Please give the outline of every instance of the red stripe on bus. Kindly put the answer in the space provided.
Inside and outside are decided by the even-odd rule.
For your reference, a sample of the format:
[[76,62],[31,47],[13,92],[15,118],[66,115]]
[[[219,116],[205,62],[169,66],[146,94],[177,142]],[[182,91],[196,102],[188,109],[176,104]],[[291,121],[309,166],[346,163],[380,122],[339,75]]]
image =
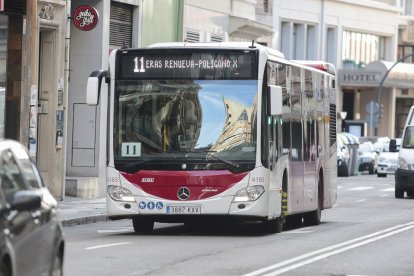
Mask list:
[[142,170],[133,174],[125,173],[121,173],[127,180],[147,193],[157,197],[169,200],[179,200],[177,193],[181,187],[187,187],[190,191],[190,196],[187,200],[197,200],[209,198],[223,192],[242,180],[248,173],[232,173],[228,171],[162,171]]

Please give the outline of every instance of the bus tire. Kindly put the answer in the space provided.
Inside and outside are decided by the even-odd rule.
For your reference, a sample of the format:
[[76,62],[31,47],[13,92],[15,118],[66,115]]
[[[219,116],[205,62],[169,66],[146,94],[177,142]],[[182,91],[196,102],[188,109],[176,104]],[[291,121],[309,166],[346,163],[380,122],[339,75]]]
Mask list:
[[304,223],[306,226],[319,225],[321,221],[322,202],[323,194],[322,188],[323,186],[322,179],[322,175],[320,175],[318,181],[318,192],[317,205],[317,209],[314,211],[309,212],[304,214],[303,219]]
[[134,217],[133,219],[132,217],[133,226],[135,233],[140,234],[148,234],[152,232],[153,230],[154,225],[154,221],[147,219],[138,217]]
[[404,198],[404,191],[399,189],[396,187],[395,188],[395,198],[400,198],[398,199],[403,198]]
[[277,217],[279,218],[264,221],[263,224],[265,232],[270,233],[278,233],[282,232],[283,229],[284,219],[283,217]]

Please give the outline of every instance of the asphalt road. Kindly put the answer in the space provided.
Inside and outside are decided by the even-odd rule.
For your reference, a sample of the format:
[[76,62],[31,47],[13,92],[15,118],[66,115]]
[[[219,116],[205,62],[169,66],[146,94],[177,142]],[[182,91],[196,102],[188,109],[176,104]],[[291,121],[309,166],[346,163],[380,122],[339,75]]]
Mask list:
[[225,225],[221,224],[190,228],[180,224],[156,224],[154,232],[150,235],[135,235],[130,220],[110,221],[64,228],[66,241],[64,272],[65,276],[76,275],[336,275],[414,275],[414,263],[412,259],[414,240],[414,198],[394,199],[394,177],[379,178],[375,175],[361,175],[349,177],[338,178],[338,200],[334,208],[322,212],[322,224],[314,227],[290,226],[279,234],[263,234],[259,225],[252,223]]

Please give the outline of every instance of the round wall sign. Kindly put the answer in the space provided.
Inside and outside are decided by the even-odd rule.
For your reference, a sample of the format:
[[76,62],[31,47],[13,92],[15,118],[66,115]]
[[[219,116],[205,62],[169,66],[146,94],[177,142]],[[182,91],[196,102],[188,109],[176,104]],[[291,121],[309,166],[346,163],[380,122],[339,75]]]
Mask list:
[[97,25],[98,21],[98,13],[96,9],[90,6],[86,5],[81,5],[83,6],[80,6],[74,11],[73,18],[74,25],[80,30],[84,31],[88,31],[92,29]]

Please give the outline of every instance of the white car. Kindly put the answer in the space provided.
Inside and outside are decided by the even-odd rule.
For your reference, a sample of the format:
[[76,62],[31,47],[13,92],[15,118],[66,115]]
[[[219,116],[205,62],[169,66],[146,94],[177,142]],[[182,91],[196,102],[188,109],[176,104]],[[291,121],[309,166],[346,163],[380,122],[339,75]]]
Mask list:
[[370,174],[374,174],[376,169],[376,154],[374,150],[373,144],[370,142],[365,142],[361,144],[360,144],[358,148],[358,158],[359,170],[360,172],[368,170]]
[[396,169],[397,169],[398,160],[398,150],[400,146],[401,142],[401,139],[396,139],[397,151],[397,152],[390,152],[389,149],[389,142],[385,144],[380,153],[379,154],[378,162],[377,167],[377,176],[380,177],[386,177],[388,173],[389,174],[394,174]]

